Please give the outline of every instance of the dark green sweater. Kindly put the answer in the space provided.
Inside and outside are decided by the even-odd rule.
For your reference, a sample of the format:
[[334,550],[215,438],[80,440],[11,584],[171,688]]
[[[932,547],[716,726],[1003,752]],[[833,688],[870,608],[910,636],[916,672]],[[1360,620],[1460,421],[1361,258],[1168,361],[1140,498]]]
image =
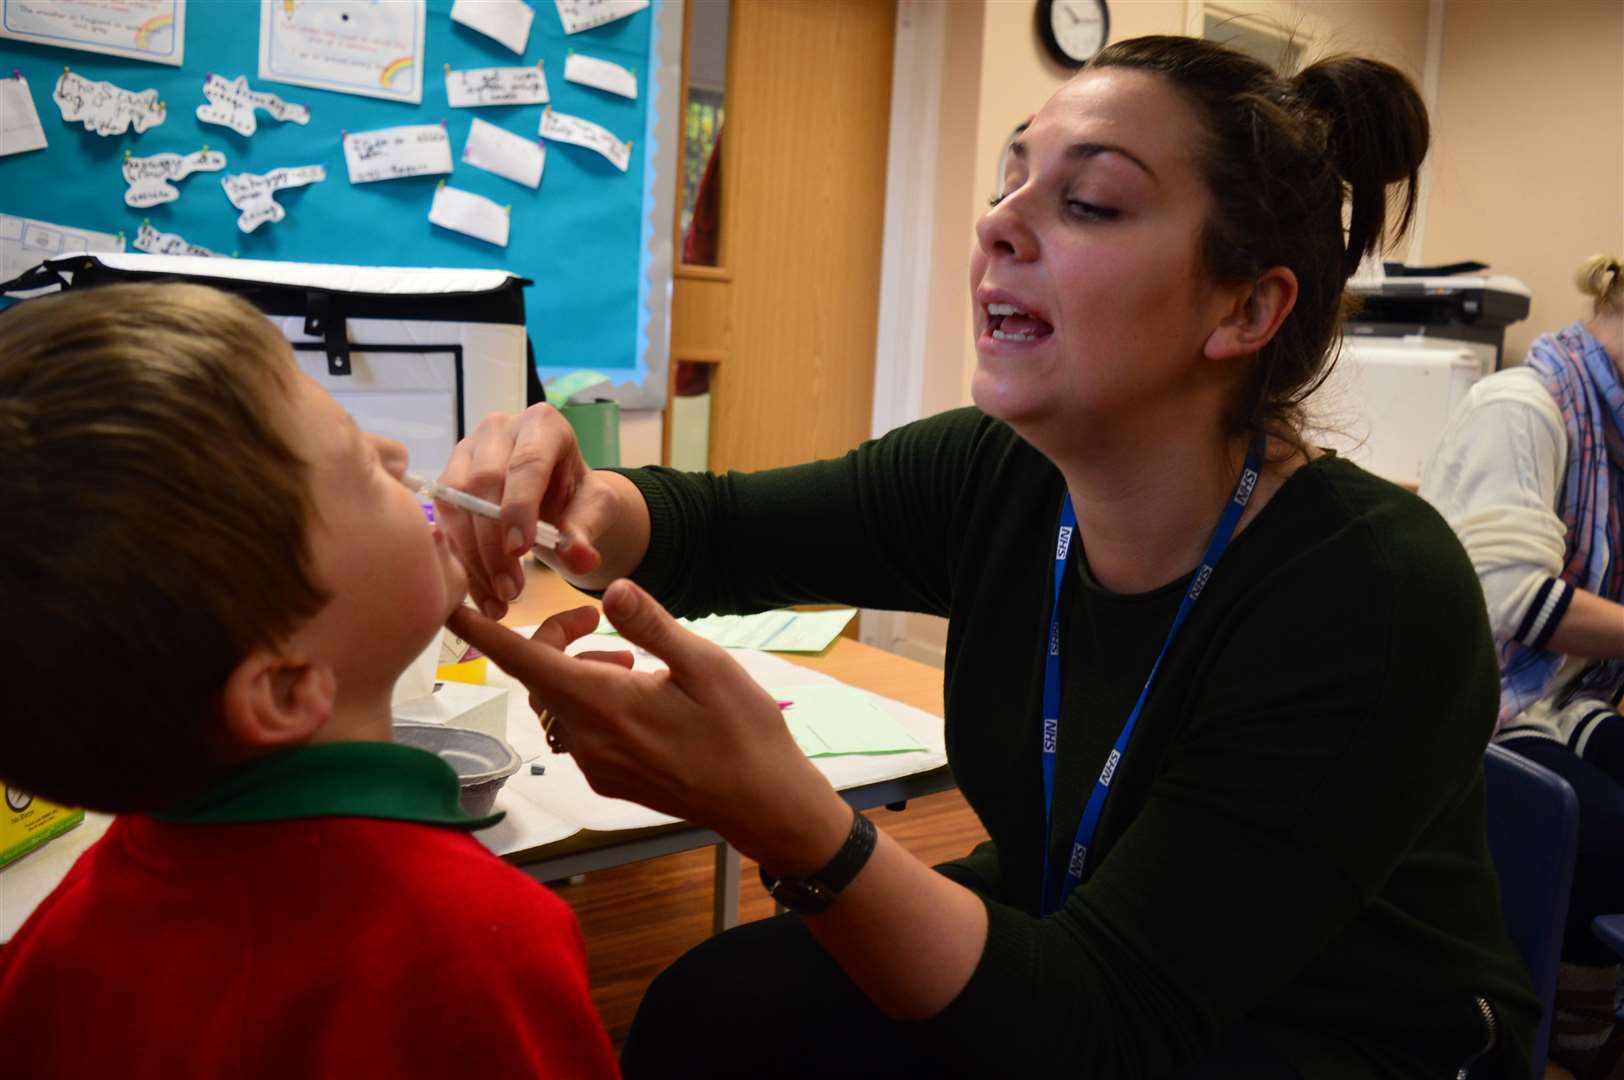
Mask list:
[[[1044,1063],[1063,1063],[1069,1075],[1111,1078],[1181,1076],[1242,1022],[1311,1077],[1448,1077],[1486,1041],[1473,995],[1489,998],[1501,1018],[1503,1065],[1521,1080],[1538,1011],[1521,964],[1505,934],[1484,830],[1482,754],[1497,712],[1497,667],[1476,576],[1450,529],[1423,501],[1332,456],[1300,469],[1234,541],[1171,649],[1114,783],[1090,856],[1091,875],[1053,918],[1036,917],[1045,843],[1039,746],[1043,667],[1062,479],[1055,467],[1002,424],[966,408],[906,426],[839,459],[749,475],[686,475],[659,468],[630,472],[650,505],[653,539],[637,578],[679,615],[748,612],[799,602],[834,602],[949,616],[945,685],[946,743],[955,778],[992,839],[949,870],[985,897],[990,921],[985,953],[964,992],[921,1033],[991,1075],[1032,1075]],[[1112,595],[1091,582],[1085,554],[1062,596],[1063,698],[1051,853],[1061,868],[1088,794],[1163,641],[1187,582],[1136,595]]]

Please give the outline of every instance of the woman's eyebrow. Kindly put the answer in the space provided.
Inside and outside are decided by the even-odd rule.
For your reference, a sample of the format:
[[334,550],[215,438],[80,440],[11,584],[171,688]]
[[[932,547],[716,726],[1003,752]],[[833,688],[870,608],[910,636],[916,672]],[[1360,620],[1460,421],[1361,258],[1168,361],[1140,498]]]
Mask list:
[[[1159,180],[1152,168],[1137,156],[1118,144],[1095,142],[1080,142],[1068,146],[1064,152],[1064,156],[1069,159],[1085,159],[1108,153],[1120,155],[1135,164],[1153,180]],[[1012,157],[1024,160],[1027,152],[1025,142],[1016,141],[1010,144],[1009,151]]]

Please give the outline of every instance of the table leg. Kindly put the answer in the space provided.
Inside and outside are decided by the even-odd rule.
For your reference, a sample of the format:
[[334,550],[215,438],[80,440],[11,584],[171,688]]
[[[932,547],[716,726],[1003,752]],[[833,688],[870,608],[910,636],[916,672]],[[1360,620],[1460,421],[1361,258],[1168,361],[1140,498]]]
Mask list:
[[738,924],[741,880],[741,862],[739,852],[724,842],[714,845],[715,857],[713,932],[719,933]]

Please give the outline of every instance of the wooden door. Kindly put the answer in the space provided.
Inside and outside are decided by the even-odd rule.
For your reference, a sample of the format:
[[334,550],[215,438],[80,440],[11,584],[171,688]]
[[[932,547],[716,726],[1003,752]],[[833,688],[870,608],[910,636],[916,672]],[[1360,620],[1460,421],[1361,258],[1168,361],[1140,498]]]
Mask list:
[[713,364],[709,465],[713,470],[765,468],[840,454],[868,436],[872,407],[896,0],[733,0],[728,56],[719,267],[677,267],[673,289],[671,371],[683,360]]

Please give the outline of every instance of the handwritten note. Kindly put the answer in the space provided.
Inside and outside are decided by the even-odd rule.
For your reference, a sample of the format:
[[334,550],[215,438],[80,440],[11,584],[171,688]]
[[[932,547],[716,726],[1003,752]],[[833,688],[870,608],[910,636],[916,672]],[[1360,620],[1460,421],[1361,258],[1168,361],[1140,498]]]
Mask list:
[[222,178],[222,186],[230,202],[239,210],[238,227],[243,233],[251,233],[263,223],[281,221],[285,216],[285,209],[272,198],[276,191],[323,181],[327,178],[325,170],[320,164],[278,168],[266,174],[230,174]]
[[307,125],[310,119],[308,107],[287,102],[275,94],[251,90],[244,75],[230,81],[211,73],[204,82],[203,92],[209,103],[196,108],[196,116],[199,121],[229,127],[247,137],[257,132],[256,109],[264,110],[275,120]]
[[143,208],[173,201],[179,198],[179,191],[171,182],[185,177],[196,171],[220,171],[226,167],[227,161],[223,153],[205,148],[192,154],[183,156],[176,153],[166,153],[145,157],[126,156],[122,165],[122,174],[129,187],[124,196],[125,203],[132,207]]
[[609,61],[574,53],[570,53],[566,59],[565,76],[567,81],[588,86],[635,100],[638,95],[637,78],[634,72],[622,66]]
[[509,210],[489,199],[473,193],[442,185],[436,191],[429,214],[429,222],[503,247],[508,244],[510,223]]
[[87,129],[105,137],[124,134],[133,126],[138,134],[163,123],[167,114],[155,88],[137,93],[122,89],[109,82],[88,80],[65,69],[56,84],[53,95],[65,122],[82,122]]
[[523,55],[535,12],[522,0],[455,0],[450,15],[452,20],[496,40],[515,53]]
[[612,22],[629,16],[647,7],[649,0],[555,0],[560,20],[567,34],[573,34]]
[[629,166],[631,144],[622,142],[601,126],[581,118],[556,112],[549,108],[543,112],[539,133],[545,139],[564,142],[594,150],[601,154],[621,171],[626,172]]
[[426,174],[450,174],[453,170],[449,136],[444,128],[437,124],[401,126],[356,133],[346,133],[343,137],[343,146],[350,184],[399,179]]
[[[103,233],[68,225],[63,225],[0,213],[0,280],[10,280],[48,259],[80,252],[116,252],[124,250],[124,236]],[[8,295],[23,297],[54,290],[16,291]]]
[[462,156],[465,163],[534,189],[539,187],[545,162],[545,149],[541,143],[515,134],[476,117],[472,123]]
[[81,50],[176,66],[184,59],[186,0],[0,0],[0,36],[55,47]]
[[220,257],[217,253],[207,248],[189,242],[178,234],[162,232],[153,227],[150,223],[143,221],[138,230],[137,236],[132,246],[140,251],[153,254],[211,257]]
[[260,0],[259,79],[411,103],[421,103],[426,14],[424,0],[322,0],[316,3],[285,0]]
[[0,79],[0,156],[46,148],[47,141],[36,110],[27,80],[19,74],[11,79]]
[[533,67],[500,67],[454,70],[447,66],[445,70],[445,83],[448,102],[454,108],[509,105],[544,104],[550,100],[544,71],[539,64]]

